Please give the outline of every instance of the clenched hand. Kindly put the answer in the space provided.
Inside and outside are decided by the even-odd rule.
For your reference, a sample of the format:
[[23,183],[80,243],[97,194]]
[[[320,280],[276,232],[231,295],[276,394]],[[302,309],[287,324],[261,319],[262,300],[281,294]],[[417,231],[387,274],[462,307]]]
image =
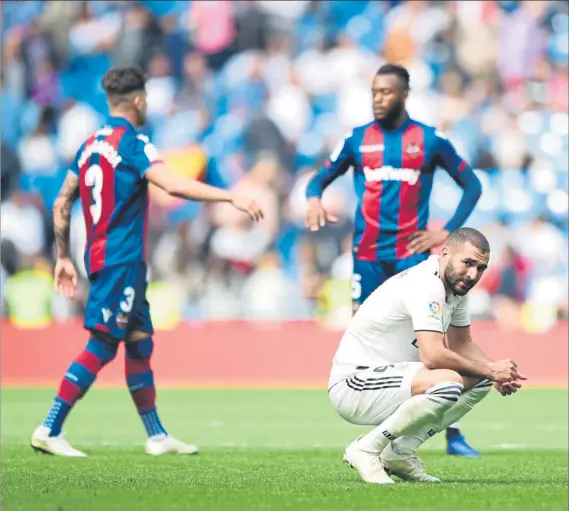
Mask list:
[[408,238],[409,242],[408,247],[409,254],[421,253],[425,252],[445,242],[451,233],[445,230],[425,230],[423,231],[417,231]]
[[518,380],[527,380],[526,376],[518,371],[516,362],[510,359],[504,359],[488,364],[492,372],[492,380],[499,384],[509,384]]

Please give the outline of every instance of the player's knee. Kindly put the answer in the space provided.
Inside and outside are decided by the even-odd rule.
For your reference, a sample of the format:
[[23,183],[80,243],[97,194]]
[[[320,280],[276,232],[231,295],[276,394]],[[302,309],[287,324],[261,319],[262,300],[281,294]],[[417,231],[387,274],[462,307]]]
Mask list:
[[485,381],[487,382],[490,381],[479,377],[463,377],[465,391],[471,389]]
[[443,383],[459,384],[461,389],[464,387],[463,377],[457,372],[452,370],[442,369],[431,370],[424,368],[422,368],[415,377],[412,384],[412,395],[417,395],[426,393],[430,389]]
[[90,352],[101,360],[104,365],[112,361],[116,356],[118,349],[118,343],[113,340],[105,340],[98,338],[91,338],[88,343],[86,347],[86,351]]
[[139,359],[150,358],[153,352],[154,347],[154,343],[152,338],[148,337],[141,340],[129,342],[125,343],[125,350],[127,358],[135,358]]
[[[481,400],[487,396],[493,385],[492,381],[486,379],[482,379],[484,380],[479,381],[474,385],[468,389],[468,393],[474,396],[477,401]],[[465,389],[469,387],[465,387]]]

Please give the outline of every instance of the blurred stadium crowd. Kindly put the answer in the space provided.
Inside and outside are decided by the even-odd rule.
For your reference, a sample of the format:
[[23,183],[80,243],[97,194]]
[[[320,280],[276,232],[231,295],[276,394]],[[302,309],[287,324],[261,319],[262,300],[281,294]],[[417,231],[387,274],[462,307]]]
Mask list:
[[[318,317],[340,328],[350,316],[351,231],[355,200],[349,175],[326,190],[325,203],[342,220],[314,235],[303,230],[306,180],[348,130],[372,119],[370,82],[383,61],[402,63],[410,69],[412,91],[407,105],[412,116],[442,129],[476,170],[484,186],[483,198],[467,224],[482,229],[492,243],[491,268],[472,296],[476,317],[497,319],[505,328],[545,329],[567,313],[569,19],[566,2],[468,1],[238,1],[95,1],[2,1],[1,174],[2,298],[4,314],[19,325],[31,327],[80,315],[87,284],[82,282],[80,300],[71,303],[53,293],[50,275],[54,252],[50,210],[75,150],[103,122],[107,107],[99,80],[110,65],[139,64],[149,75],[149,134],[173,170],[218,186],[234,186],[256,197],[264,206],[267,220],[255,226],[225,207],[178,202],[153,189],[149,231],[150,298],[155,326],[167,330],[183,319],[219,318],[294,319]],[[451,216],[461,192],[441,170],[436,177],[431,208],[433,226]],[[84,230],[79,207],[74,213],[71,233],[75,258],[82,271]]]

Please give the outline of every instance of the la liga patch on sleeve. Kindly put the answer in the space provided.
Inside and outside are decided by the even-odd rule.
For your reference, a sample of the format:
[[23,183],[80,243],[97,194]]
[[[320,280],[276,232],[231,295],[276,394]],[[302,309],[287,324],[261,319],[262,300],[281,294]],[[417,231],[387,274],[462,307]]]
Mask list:
[[429,305],[429,309],[432,315],[439,316],[440,316],[441,312],[441,307],[439,302],[437,301],[432,301]]

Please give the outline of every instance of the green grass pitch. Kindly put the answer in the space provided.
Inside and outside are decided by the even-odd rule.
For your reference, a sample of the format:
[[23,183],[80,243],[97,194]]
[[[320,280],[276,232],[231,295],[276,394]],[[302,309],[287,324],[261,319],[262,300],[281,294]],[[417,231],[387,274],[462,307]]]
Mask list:
[[388,487],[367,486],[341,460],[344,446],[365,429],[343,422],[330,407],[325,390],[161,390],[158,403],[164,423],[173,435],[201,446],[199,456],[153,458],[143,453],[144,433],[127,390],[95,389],[77,407],[66,424],[66,434],[72,444],[91,455],[86,459],[67,459],[35,454],[29,446],[30,433],[43,418],[52,397],[52,390],[8,389],[2,390],[2,510],[7,511],[176,510],[265,511],[276,510],[331,511],[364,510],[493,511],[568,510],[568,403],[566,390],[524,390],[506,399],[494,392],[461,423],[471,442],[485,453],[481,459],[460,459],[444,455],[444,438],[434,437],[419,451],[430,472],[445,481],[439,485],[401,483]]

